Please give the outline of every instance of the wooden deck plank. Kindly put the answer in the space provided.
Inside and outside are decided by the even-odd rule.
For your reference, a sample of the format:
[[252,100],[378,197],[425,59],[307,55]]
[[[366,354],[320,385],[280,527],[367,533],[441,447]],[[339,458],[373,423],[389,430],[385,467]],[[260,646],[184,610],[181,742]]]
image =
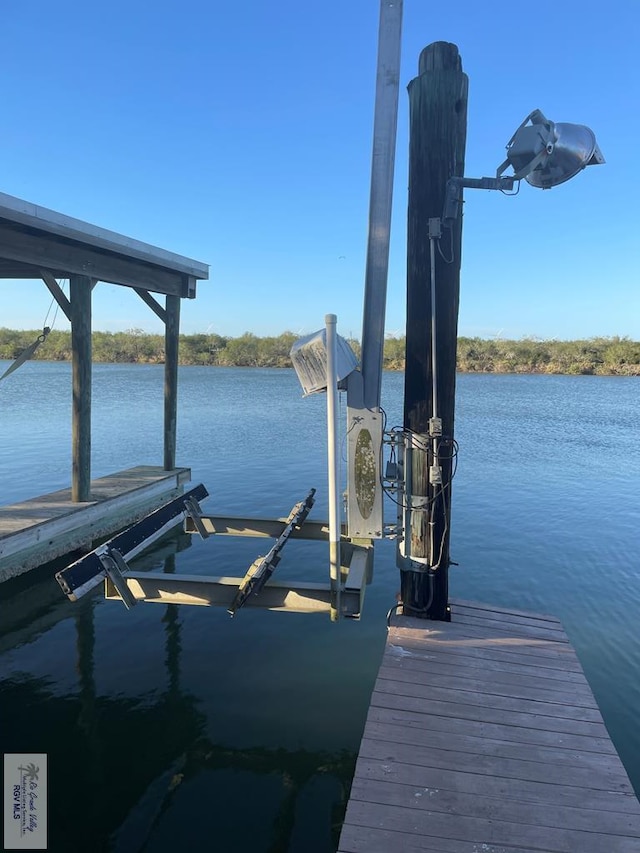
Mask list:
[[452,603],[455,608],[457,618],[458,613],[471,611],[476,612],[496,614],[500,614],[506,617],[521,617],[527,620],[533,619],[545,623],[556,624],[562,628],[562,621],[557,617],[552,615],[520,610],[515,608],[510,608],[461,599],[457,599]]
[[558,643],[554,639],[538,635],[536,628],[526,634],[509,630],[501,631],[497,629],[471,625],[444,622],[432,623],[433,627],[426,629],[424,634],[420,635],[404,627],[392,627],[391,632],[394,642],[400,645],[405,638],[420,646],[429,646],[451,648],[464,653],[466,649],[475,649],[481,652],[487,649],[496,649],[505,653],[538,657],[542,659],[561,661],[576,660],[576,654],[568,643]]
[[338,853],[394,853],[399,850],[405,853],[541,853],[540,848],[487,845],[481,846],[444,838],[434,839],[406,832],[402,833],[371,827],[352,824],[343,826]]
[[470,666],[477,664],[483,667],[486,660],[488,666],[497,663],[515,664],[518,668],[526,666],[557,671],[561,674],[566,672],[568,680],[579,680],[584,677],[579,661],[566,655],[561,659],[554,656],[544,658],[532,656],[501,648],[499,644],[493,645],[488,642],[474,646],[468,639],[445,642],[441,637],[428,642],[405,636],[400,638],[395,634],[387,641],[395,649],[394,654],[402,655],[404,653],[420,654],[427,658],[446,655],[451,664]]
[[[455,628],[461,626],[481,628],[495,628],[497,632],[503,632],[512,631],[521,635],[564,641],[568,639],[565,630],[552,623],[547,624],[536,620],[527,620],[512,616],[504,616],[482,611],[463,611],[456,614],[456,619],[450,622],[430,621],[428,626],[423,629],[424,632],[441,633],[443,625]],[[395,631],[400,633],[404,631],[414,634],[416,630],[401,622],[395,622]]]
[[519,626],[535,626],[545,630],[552,630],[564,634],[564,628],[559,620],[550,620],[542,616],[518,614],[506,611],[498,612],[493,609],[461,605],[457,601],[456,606],[456,623],[463,619],[469,619],[498,621],[502,625],[511,624]]
[[597,709],[597,704],[590,690],[582,685],[571,684],[564,686],[560,681],[550,682],[538,678],[534,683],[527,683],[526,679],[516,676],[488,681],[484,678],[455,675],[445,675],[431,672],[428,667],[414,666],[411,661],[392,659],[385,657],[379,672],[380,677],[395,681],[414,683],[419,678],[421,686],[448,690],[454,700],[458,691],[465,692],[472,691],[478,694],[509,696],[513,698],[538,700],[542,697],[549,703],[571,704],[582,707]]
[[426,629],[420,637],[405,629],[397,629],[393,632],[395,641],[402,645],[402,640],[406,638],[419,645],[432,645],[437,648],[443,646],[464,652],[465,647],[481,650],[488,648],[498,649],[506,653],[521,655],[552,661],[576,661],[575,654],[567,642],[558,642],[552,638],[539,637],[534,633],[530,635],[509,629],[503,631],[482,626],[448,623],[439,623],[448,626],[446,630],[441,627]]
[[474,614],[462,614],[458,613],[455,624],[478,628],[495,628],[498,635],[505,634],[522,637],[529,637],[537,639],[547,639],[556,642],[569,643],[568,637],[564,631],[553,626],[548,627],[534,621],[528,622],[522,619],[503,619],[499,617],[491,618]]
[[419,697],[396,696],[393,692],[384,692],[376,690],[372,695],[370,706],[399,710],[404,710],[466,720],[470,720],[529,728],[538,728],[546,731],[597,737],[608,737],[604,723],[597,723],[540,715],[530,712],[518,712],[477,706],[430,700]]
[[410,698],[420,698],[452,704],[451,714],[455,716],[457,705],[462,705],[523,713],[531,713],[542,716],[598,723],[603,719],[597,708],[576,706],[549,702],[544,698],[538,700],[524,699],[468,690],[441,688],[433,686],[413,683],[409,681],[392,680],[386,676],[387,669],[383,667],[376,683],[376,691],[393,693],[394,695]]
[[[570,830],[561,828],[519,824],[505,820],[492,820],[455,814],[453,821],[451,815],[376,803],[365,803],[351,799],[346,813],[349,823],[395,830],[399,833],[406,831],[436,839],[446,839],[478,845],[477,850],[486,850],[482,845],[508,845],[513,843],[547,853],[638,853],[638,838],[590,831]],[[395,852],[404,849],[397,843],[389,849]]]
[[417,790],[432,789],[456,791],[476,795],[483,795],[525,802],[536,802],[542,810],[549,804],[563,805],[568,807],[585,808],[597,811],[609,811],[637,815],[638,802],[634,794],[624,791],[607,791],[560,784],[549,784],[548,780],[543,781],[519,780],[516,785],[511,778],[471,772],[469,768],[462,770],[422,766],[391,761],[381,762],[378,758],[358,758],[354,782],[361,778],[413,786]]
[[175,479],[177,475],[182,475],[185,481],[189,479],[189,469],[177,469],[171,472],[156,466],[136,466],[132,468],[96,479],[91,482],[91,501],[78,503],[72,501],[70,488],[35,497],[19,503],[0,507],[0,539],[7,538],[13,534],[57,518],[82,511],[89,506],[149,487],[168,479]]
[[448,853],[522,853],[527,850],[551,853],[637,853],[640,849],[640,804],[611,742],[578,660],[557,619],[465,602],[453,611],[452,624],[402,619],[391,630],[372,697],[339,848],[344,853],[421,850]]
[[[515,758],[542,762],[547,766],[580,766],[597,772],[605,766],[617,772],[618,759],[615,753],[602,753],[590,751],[578,751],[539,744],[535,745],[515,741],[503,741],[499,739],[457,733],[455,743],[457,750],[472,755],[490,755],[496,757]],[[370,721],[367,731],[369,739],[419,747],[443,750],[451,750],[451,731],[426,731]]]
[[516,663],[469,656],[462,658],[458,656],[454,657],[448,653],[434,652],[423,653],[407,646],[403,647],[388,643],[385,655],[385,665],[394,665],[397,661],[401,664],[408,664],[417,669],[436,674],[475,678],[489,670],[492,672],[491,678],[497,682],[506,681],[510,683],[539,684],[542,689],[556,689],[560,686],[569,685],[573,688],[591,690],[586,685],[582,672],[530,665],[522,662]]
[[359,754],[366,758],[383,762],[393,761],[397,763],[470,772],[478,775],[495,776],[507,779],[544,782],[588,789],[604,787],[608,791],[621,791],[625,793],[634,793],[628,778],[619,774],[619,765],[611,766],[612,756],[595,756],[603,762],[600,768],[578,764],[578,757],[574,763],[568,762],[563,765],[555,764],[552,771],[549,765],[537,759],[540,747],[529,747],[529,755],[525,760],[521,757],[512,758],[501,755],[470,753],[455,749],[439,749],[431,745],[427,747],[375,740],[366,736],[361,742]]
[[90,547],[93,542],[106,538],[133,523],[183,491],[183,484],[190,480],[190,469],[180,467],[169,472],[158,466],[137,466],[91,481],[90,501],[72,502],[70,488],[39,496],[20,503],[0,507],[0,582],[8,579],[77,549]]
[[[540,803],[534,800],[518,800],[508,797],[493,797],[477,792],[472,794],[427,787],[423,788],[386,781],[369,780],[355,780],[351,792],[351,799],[369,803],[387,804],[425,811],[451,813],[491,820],[507,821],[528,826],[544,826],[549,828],[576,829],[588,832],[593,831],[593,819],[591,809],[580,806],[562,806],[552,801],[544,803],[544,808],[540,808]],[[599,816],[599,832],[604,834],[640,837],[640,820],[634,814],[606,811]]]
[[601,737],[543,730],[535,727],[496,724],[474,719],[463,719],[371,706],[368,719],[373,723],[388,723],[396,725],[406,731],[412,730],[434,732],[444,731],[452,735],[485,737],[504,741],[542,745],[568,750],[591,751],[607,754],[617,754],[604,728],[605,736]]

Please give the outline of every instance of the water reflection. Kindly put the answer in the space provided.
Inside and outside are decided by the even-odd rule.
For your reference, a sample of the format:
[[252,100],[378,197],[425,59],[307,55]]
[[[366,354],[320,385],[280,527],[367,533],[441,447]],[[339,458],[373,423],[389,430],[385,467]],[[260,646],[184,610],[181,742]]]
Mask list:
[[[112,836],[113,851],[170,851],[190,840],[196,842],[209,836],[216,850],[227,851],[248,849],[270,853],[286,851],[326,851],[336,849],[355,763],[355,755],[346,751],[334,755],[322,752],[253,749],[239,750],[212,743],[207,738],[200,738],[178,757],[164,773],[148,787],[136,808]],[[310,812],[324,816],[322,823],[314,822]]]
[[[233,623],[221,609],[191,607],[168,612],[160,604],[136,607],[130,614],[118,603],[92,599],[94,691],[78,670],[76,607],[61,596],[52,574],[28,573],[21,588],[0,584],[0,736],[7,749],[47,751],[54,761],[55,809],[51,851],[143,850],[148,853],[187,849],[261,853],[274,843],[275,823],[286,794],[283,771],[254,772],[243,763],[244,748],[264,747],[271,756],[307,754],[309,767],[357,748],[385,639],[385,615],[399,586],[393,543],[376,545],[376,574],[359,624],[249,610]],[[451,569],[451,596],[559,616],[589,678],[610,733],[640,794],[640,647],[637,555],[640,520],[640,413],[636,378],[463,375],[457,381],[457,437],[461,446],[460,467],[453,486],[452,556],[461,566]],[[288,508],[304,487],[319,486],[314,519],[327,518],[325,414],[321,397],[300,402],[298,381],[292,371],[181,367],[179,457],[211,491],[208,513],[272,515],[275,507]],[[68,486],[70,459],[58,439],[69,431],[68,364],[32,363],[29,379],[2,414],[5,435],[20,437],[21,453],[10,440],[0,446],[4,501],[31,497],[35,480],[44,492]],[[96,379],[94,468],[99,475],[161,457],[162,391],[162,366],[100,365]],[[320,771],[300,788],[287,851],[326,851],[332,809],[340,800],[340,780]],[[196,574],[241,574],[257,555],[256,541],[228,540],[198,542],[177,556],[177,571]],[[326,564],[310,542],[292,541],[278,573],[294,581],[325,577]],[[401,420],[403,376],[388,373],[383,381],[390,424]],[[238,766],[210,767],[203,757],[212,746],[238,756]],[[168,789],[188,761],[196,770],[175,785],[160,819],[153,823]],[[31,401],[40,394],[48,399],[47,418],[34,420]],[[98,790],[90,790],[89,761],[100,769]],[[152,555],[149,567],[161,571],[166,554]],[[145,400],[145,420],[130,400]],[[90,751],[92,732],[102,751]],[[387,518],[394,518],[396,508],[388,501]],[[95,803],[96,817],[89,820],[85,813]]]
[[[207,735],[208,716],[199,708],[199,699],[181,686],[183,614],[177,605],[165,605],[163,616],[165,689],[139,696],[100,695],[96,688],[96,611],[101,602],[99,593],[75,604],[48,596],[51,573],[31,590],[29,609],[20,590],[3,589],[3,613],[21,613],[11,624],[13,642],[0,662],[10,672],[0,685],[3,751],[43,751],[49,755],[49,849],[53,851],[104,851],[152,853],[192,847],[209,837],[216,850],[295,851],[334,851],[357,756],[346,750],[337,752],[233,747]],[[60,689],[64,680],[21,671],[27,657],[19,654],[19,648],[28,644],[31,659],[36,645],[45,644],[57,627],[69,629],[68,641],[56,648],[77,679],[71,689]],[[172,543],[162,543],[141,562],[151,569],[157,569],[160,555],[164,572],[176,572],[175,548],[187,545],[177,536]],[[128,654],[136,655],[136,633],[114,637],[112,642],[128,644]],[[23,607],[13,609],[13,599]]]

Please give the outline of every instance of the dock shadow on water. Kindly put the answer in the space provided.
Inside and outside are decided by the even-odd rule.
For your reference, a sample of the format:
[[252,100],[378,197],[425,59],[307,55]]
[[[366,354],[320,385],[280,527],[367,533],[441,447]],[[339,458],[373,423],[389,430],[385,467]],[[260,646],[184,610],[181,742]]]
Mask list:
[[[51,565],[0,588],[0,607],[4,616],[0,652],[1,669],[2,745],[4,752],[39,751],[49,754],[49,849],[53,851],[107,851],[131,853],[203,848],[225,851],[328,853],[336,849],[355,765],[359,733],[355,727],[338,728],[345,715],[331,694],[330,679],[322,673],[323,631],[312,640],[308,655],[293,660],[287,649],[294,639],[285,622],[272,614],[247,612],[251,639],[235,619],[235,637],[219,629],[234,623],[212,608],[181,608],[174,604],[139,607],[130,613],[114,602],[105,602],[99,592],[73,604],[60,596]],[[175,571],[176,552],[190,546],[190,536],[175,534],[159,543],[134,568]],[[273,654],[261,655],[257,671],[255,649],[268,647],[270,637]],[[366,681],[359,686],[366,714]]]

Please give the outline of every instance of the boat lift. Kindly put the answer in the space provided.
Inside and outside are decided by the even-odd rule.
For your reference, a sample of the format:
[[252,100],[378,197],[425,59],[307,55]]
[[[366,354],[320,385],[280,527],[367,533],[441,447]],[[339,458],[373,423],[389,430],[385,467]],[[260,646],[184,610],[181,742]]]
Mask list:
[[[339,372],[352,373],[356,363],[347,356],[339,359],[335,315],[327,315],[326,336],[302,345],[293,363],[305,373],[305,380],[327,389],[327,404],[330,510],[328,523],[306,521],[315,501],[316,488],[312,488],[303,500],[296,503],[286,517],[271,519],[214,516],[203,513],[200,502],[209,496],[207,489],[201,484],[169,502],[56,574],[56,579],[70,600],[76,601],[104,582],[106,599],[121,600],[129,610],[139,602],[224,606],[232,617],[244,606],[260,606],[270,609],[309,613],[328,612],[333,622],[345,617],[358,619],[362,610],[365,587],[372,580],[373,540],[360,538],[353,542],[340,524],[339,504],[337,395]],[[276,540],[267,553],[256,558],[242,577],[191,575],[133,571],[127,562],[181,522],[186,533],[199,535],[203,539],[218,535],[269,537]],[[325,541],[329,544],[329,581],[324,583],[283,583],[271,579],[281,557],[281,552],[291,538]]]
[[[202,485],[185,493],[55,575],[64,592],[74,601],[104,582],[106,598],[121,600],[129,609],[140,601],[150,602],[224,606],[232,616],[245,605],[300,612],[329,612],[333,622],[342,617],[358,618],[362,610],[365,587],[372,580],[373,542],[388,534],[383,521],[383,478],[381,470],[384,416],[380,406],[389,246],[399,86],[402,12],[402,0],[381,0],[380,8],[367,257],[365,276],[361,369],[347,343],[336,334],[336,315],[326,315],[326,328],[292,350],[292,360],[305,392],[327,392],[329,523],[306,521],[314,501],[315,488],[293,508],[287,517],[272,519],[217,517],[203,513],[199,503],[209,494]],[[205,538],[216,535],[267,537],[277,540],[267,554],[254,560],[243,578],[131,571],[127,561],[182,520],[185,531]],[[288,584],[271,578],[283,548],[290,538],[326,541],[329,545],[329,582]],[[347,524],[340,523],[341,500],[338,471],[338,432],[337,399],[339,380],[347,392]],[[311,375],[313,387],[307,385]]]
[[[307,518],[314,505],[316,489],[312,488],[303,500],[296,503],[285,518],[222,517],[205,514],[200,504],[208,495],[206,487],[199,485],[171,501],[56,574],[56,579],[67,596],[74,602],[104,582],[106,599],[121,600],[129,610],[139,602],[223,606],[233,618],[243,606],[260,606],[269,609],[309,613],[328,612],[333,622],[345,617],[358,619],[362,611],[365,588],[372,579],[373,557],[373,538],[350,538],[348,528],[340,523],[337,398],[339,375],[352,376],[357,363],[345,341],[340,341],[342,357],[338,357],[339,338],[336,333],[336,315],[327,315],[325,335],[313,335],[294,351],[293,362],[307,389],[327,391],[329,522],[308,522]],[[127,562],[181,522],[185,532],[204,538],[223,535],[274,538],[275,542],[265,555],[258,556],[251,564],[243,577],[191,575],[133,571]],[[283,549],[291,538],[324,541],[329,545],[329,582],[288,584],[271,579]],[[360,458],[359,467],[369,476]]]
[[[271,519],[215,516],[202,513],[199,502],[209,495],[204,486],[200,485],[172,501],[56,574],[56,579],[70,600],[76,601],[104,582],[106,599],[122,601],[128,610],[140,602],[171,604],[183,604],[224,607],[233,616],[244,606],[304,613],[329,613],[334,622],[341,616],[358,619],[362,610],[365,588],[372,578],[373,552],[371,544],[353,543],[343,537],[339,583],[296,582],[291,584],[275,580],[271,577],[280,559],[280,553],[289,538],[329,542],[329,526],[322,522],[308,522],[306,518],[313,505],[315,489],[294,506],[286,518]],[[128,561],[181,522],[186,532],[206,538],[217,535],[274,538],[275,543],[265,556],[257,557],[243,577],[137,572],[129,567]]]

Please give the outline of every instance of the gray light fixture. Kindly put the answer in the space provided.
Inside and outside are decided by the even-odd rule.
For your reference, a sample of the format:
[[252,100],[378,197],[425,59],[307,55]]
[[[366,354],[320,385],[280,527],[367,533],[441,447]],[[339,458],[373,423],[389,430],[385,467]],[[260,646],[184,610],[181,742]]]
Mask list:
[[[567,181],[589,165],[603,164],[605,160],[597,144],[593,130],[583,125],[564,123],[555,123],[548,120],[540,110],[535,110],[526,117],[507,144],[507,158],[498,168],[495,178],[470,178],[454,176],[448,180],[445,191],[445,199],[442,218],[446,225],[460,215],[463,188],[498,190],[509,193],[514,189],[514,185],[524,178],[531,186],[547,189]],[[513,168],[513,175],[504,175],[505,169]]]
[[507,144],[507,158],[497,170],[496,178],[500,179],[507,168],[511,166],[514,171],[512,178],[518,180],[524,178],[531,186],[547,189],[569,180],[587,166],[605,163],[604,158],[598,146],[593,131],[584,125],[565,123],[555,123],[547,119],[540,110],[533,110],[522,123]]

